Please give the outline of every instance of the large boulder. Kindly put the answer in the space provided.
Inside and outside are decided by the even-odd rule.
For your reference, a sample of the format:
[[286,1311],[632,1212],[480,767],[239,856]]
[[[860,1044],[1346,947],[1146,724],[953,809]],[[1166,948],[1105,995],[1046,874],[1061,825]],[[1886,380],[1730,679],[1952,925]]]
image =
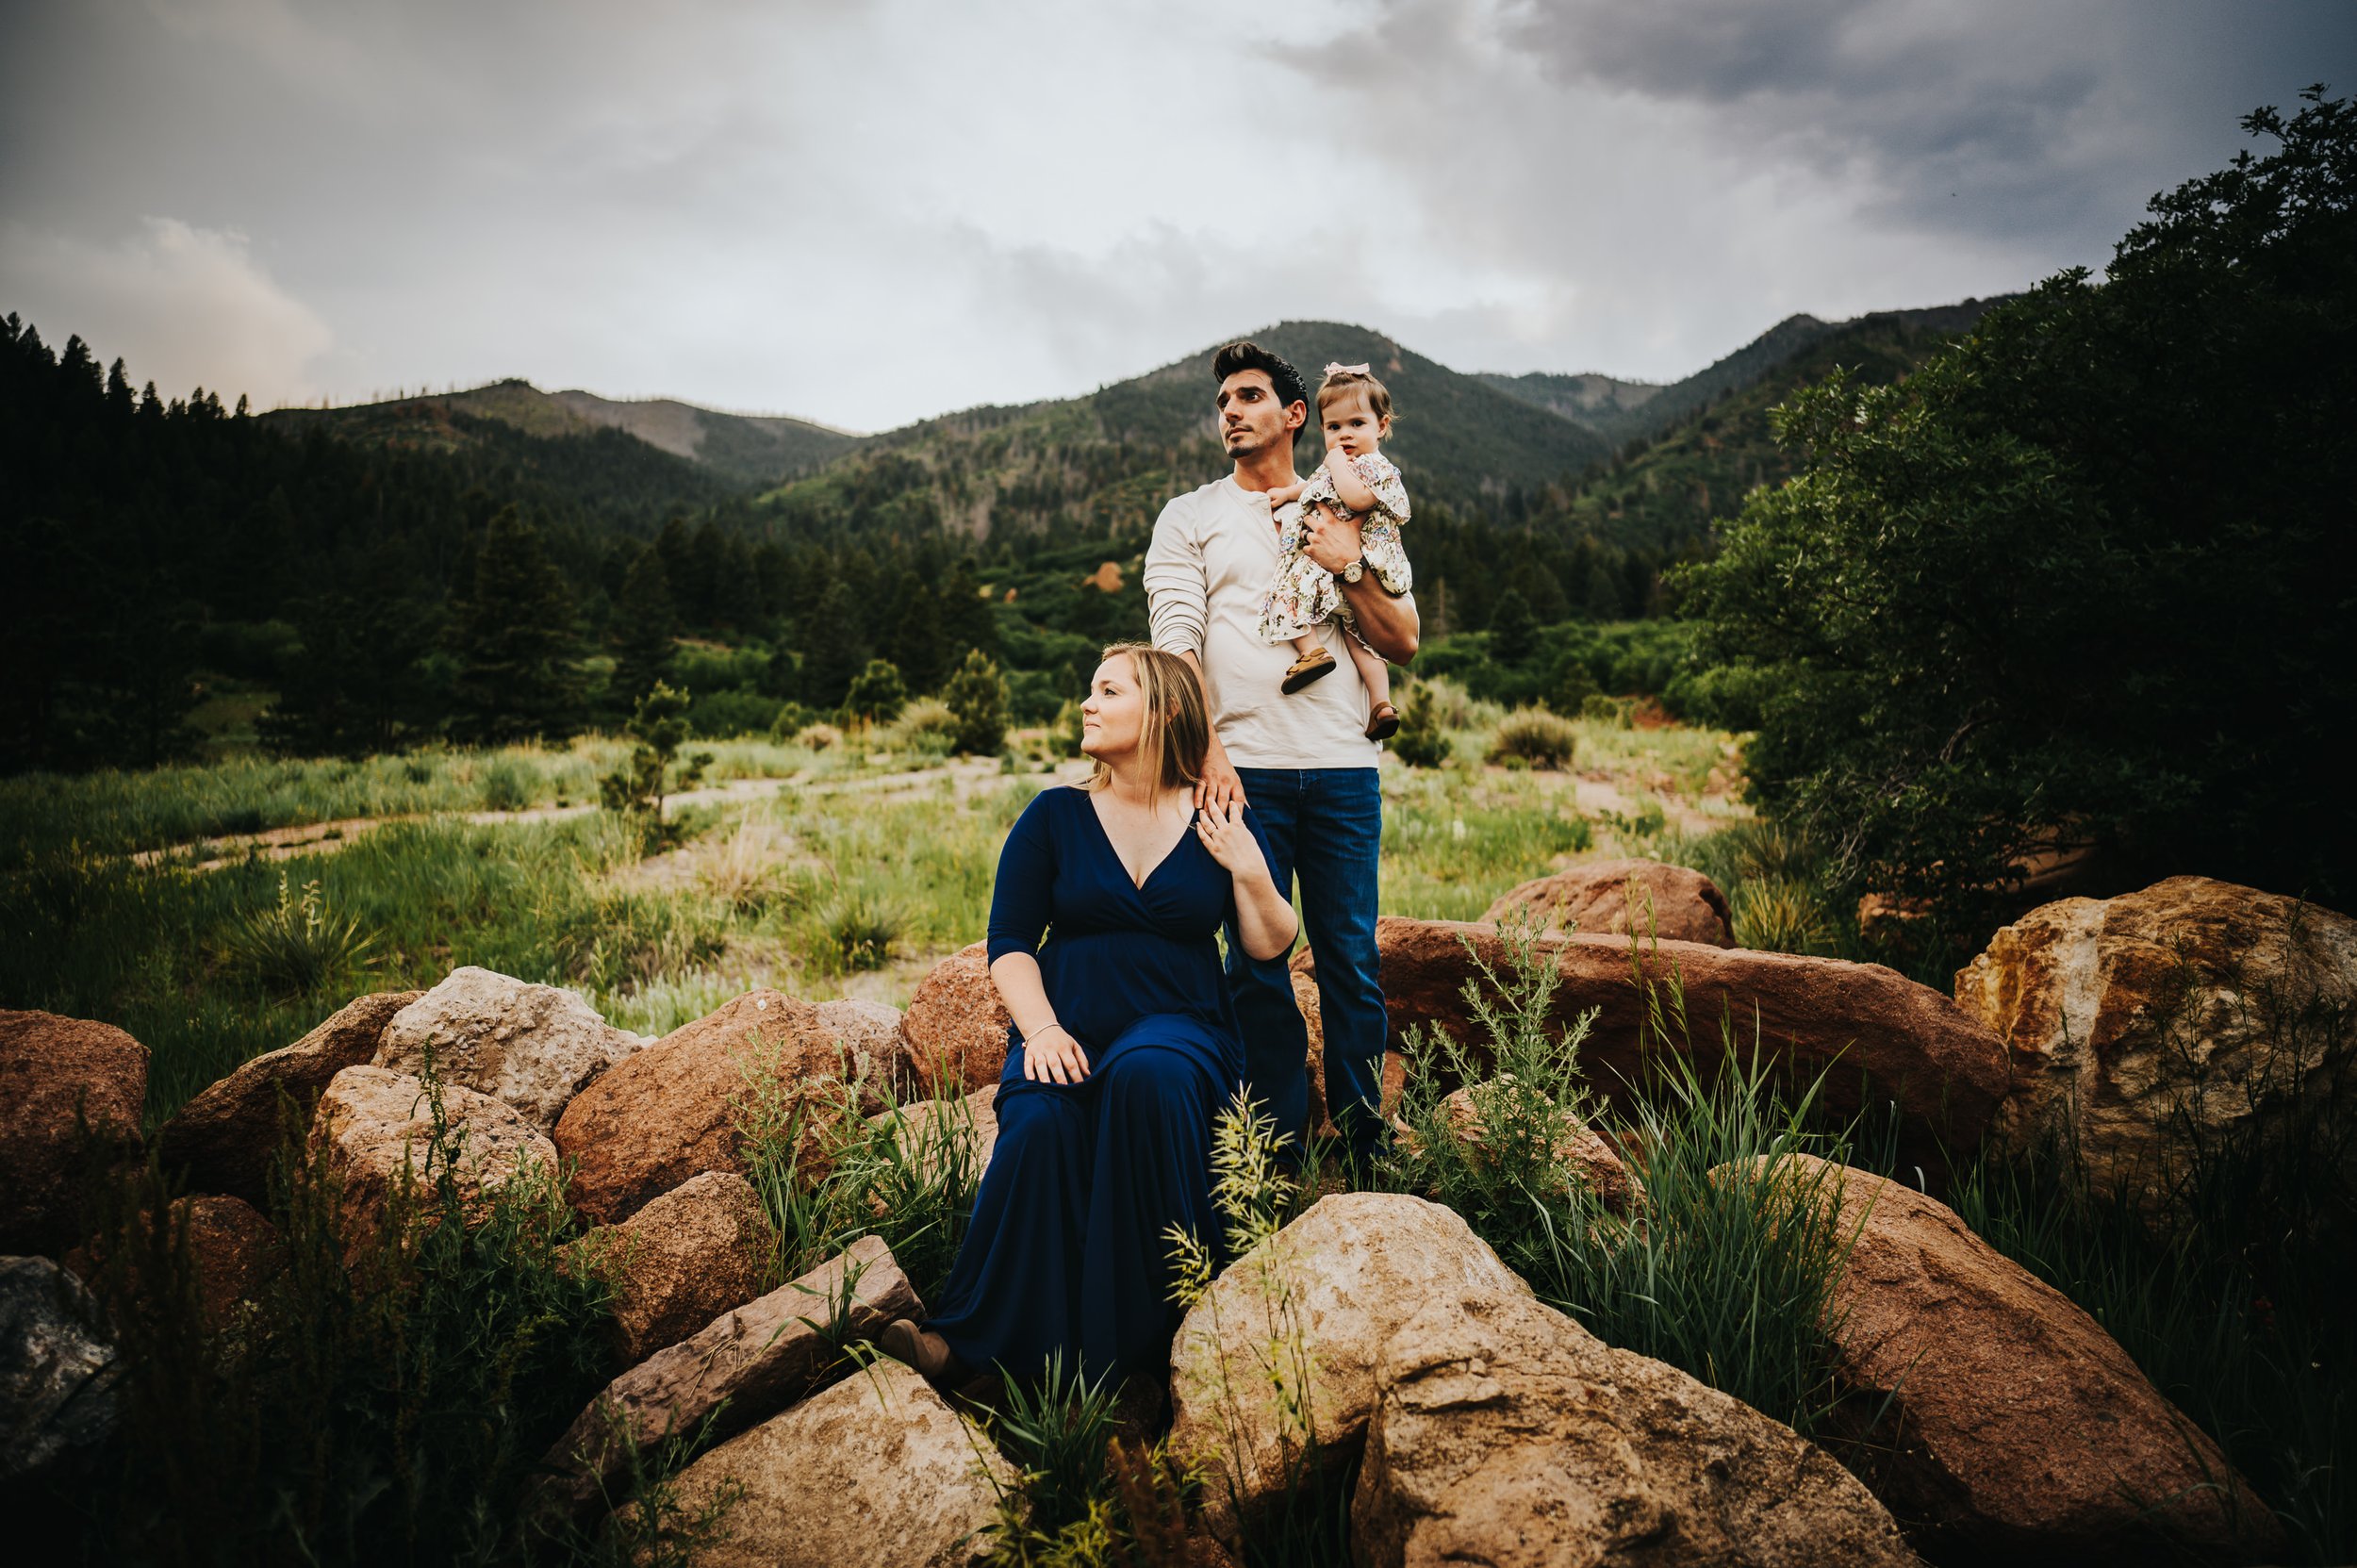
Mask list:
[[857,999],[838,999],[816,1004],[818,1026],[835,1039],[844,1051],[852,1078],[870,1085],[886,1099],[897,1102],[914,1083],[914,1068],[900,1010],[880,1002]]
[[562,1249],[570,1265],[595,1269],[610,1281],[616,1293],[612,1308],[620,1357],[631,1365],[701,1329],[719,1316],[761,1295],[765,1277],[775,1257],[776,1236],[750,1182],[733,1173],[705,1172],[651,1201],[621,1224],[595,1228]]
[[[140,1212],[124,1264],[134,1273],[129,1284],[136,1294],[165,1281],[145,1278],[158,1254],[185,1238],[199,1314],[206,1330],[217,1334],[233,1328],[284,1264],[277,1229],[256,1209],[234,1196],[195,1194],[175,1199],[168,1209],[167,1230],[159,1236],[152,1233],[153,1211]],[[95,1281],[110,1258],[118,1236],[94,1236],[67,1255],[64,1264],[83,1280]]]
[[420,1077],[429,1064],[442,1081],[491,1096],[512,1106],[543,1134],[552,1130],[565,1107],[582,1089],[643,1046],[642,1037],[610,1024],[571,990],[527,982],[470,965],[457,969],[387,1022],[372,1065]]
[[[1565,1030],[1592,1007],[1598,1013],[1582,1052],[1590,1080],[1608,1098],[1621,1101],[1657,1066],[1647,1059],[1661,1047],[1686,1051],[1706,1079],[1729,1062],[1729,1026],[1736,1061],[1749,1061],[1754,1043],[1788,1090],[1823,1077],[1818,1103],[1841,1116],[1855,1114],[1869,1104],[1895,1109],[1900,1156],[1937,1172],[1949,1156],[1975,1147],[2009,1081],[2003,1046],[1986,1027],[1946,997],[1880,966],[1674,941],[1576,934],[1539,943],[1537,951],[1555,964],[1560,982],[1553,999],[1553,1022]],[[1420,1023],[1444,1030],[1485,1064],[1491,1052],[1462,999],[1463,984],[1481,980],[1474,952],[1503,974],[1510,971],[1508,949],[1493,924],[1422,921],[1385,916],[1376,923],[1381,974],[1395,1050]],[[1667,1004],[1674,973],[1690,1030],[1659,1041],[1649,1029],[1649,1000]]]
[[49,1258],[0,1257],[0,1482],[16,1483],[57,1477],[88,1467],[113,1433],[121,1415],[121,1367],[115,1348],[99,1329],[96,1303],[79,1280]]
[[1632,884],[1636,934],[1734,948],[1729,901],[1713,881],[1700,872],[1650,859],[1629,858],[1581,863],[1558,873],[1521,883],[1495,900],[1480,917],[1483,922],[1499,923],[1519,913],[1537,923],[1547,934],[1630,934],[1632,928]]
[[1851,1473],[1789,1428],[1667,1364],[1603,1345],[1577,1323],[1522,1293],[1436,1296],[1386,1341],[1376,1369],[1377,1398],[1351,1511],[1354,1560],[1370,1568],[1465,1561],[1508,1568],[1606,1565],[1616,1568],[1676,1568],[1702,1562],[1727,1568],[1913,1568],[1916,1560],[1887,1512]]
[[717,1435],[733,1434],[854,1370],[840,1347],[846,1342],[876,1338],[895,1318],[921,1318],[922,1304],[881,1239],[868,1235],[815,1271],[726,1313],[615,1378],[552,1448],[543,1462],[552,1475],[540,1504],[563,1514],[584,1517],[623,1475],[633,1444],[645,1448],[674,1432],[695,1432],[710,1418]]
[[882,1360],[705,1454],[678,1475],[675,1501],[691,1514],[731,1493],[737,1498],[726,1514],[726,1539],[696,1554],[697,1568],[956,1568],[990,1559],[999,1494],[1017,1485],[1015,1469],[917,1374],[897,1362]]
[[[1992,1140],[2007,1154],[2067,1152],[2076,1159],[2096,1194],[2143,1200],[2164,1197],[2191,1168],[2198,1152],[2249,1138],[2279,1140],[2315,1119],[2346,1116],[2357,1051],[2357,919],[2294,900],[2189,875],[2109,900],[2068,899],[2042,906],[2003,929],[1955,979],[1956,1001],[1998,1034],[2009,1051],[2011,1089],[1991,1128]],[[2335,1123],[2316,1141],[2347,1160],[2357,1156],[2357,1138]]]
[[1004,1067],[1012,1021],[990,977],[986,943],[976,942],[942,961],[930,971],[912,997],[902,1024],[917,1085],[928,1098],[943,1098],[996,1085]]
[[92,1158],[107,1161],[135,1152],[140,1145],[149,1065],[149,1050],[129,1034],[110,1025],[36,1011],[0,1010],[0,1252],[57,1254],[72,1244],[79,1232],[81,1189]]
[[371,1065],[347,1067],[337,1075],[318,1100],[307,1146],[313,1158],[324,1151],[328,1173],[341,1184],[340,1231],[348,1257],[359,1255],[380,1235],[397,1194],[408,1190],[431,1218],[435,1187],[445,1169],[452,1176],[465,1214],[479,1216],[498,1191],[531,1167],[553,1173],[558,1159],[553,1145],[505,1102],[452,1083],[438,1086],[446,1132],[442,1150],[436,1149],[433,1099],[437,1089],[418,1078]]
[[[572,1099],[553,1133],[558,1149],[577,1165],[569,1196],[577,1210],[597,1223],[618,1223],[657,1196],[705,1171],[746,1172],[741,1126],[757,1081],[774,1085],[782,1106],[802,1106],[805,1154],[815,1159],[821,1131],[836,1116],[845,1064],[840,1044],[811,1004],[765,987],[749,993],[636,1052]],[[882,1103],[882,1084],[870,1080],[854,1090],[863,1107]],[[828,1087],[814,1096],[804,1087],[814,1080]]]
[[267,1202],[270,1161],[282,1137],[282,1098],[291,1102],[300,1126],[307,1125],[320,1094],[341,1069],[373,1060],[388,1020],[425,993],[404,991],[366,995],[351,1001],[295,1043],[251,1059],[192,1098],[157,1132],[164,1163],[180,1168],[194,1190],[232,1195],[256,1206]]
[[1173,1347],[1171,1448],[1178,1460],[1206,1468],[1205,1509],[1214,1532],[1233,1545],[1298,1486],[1330,1477],[1357,1452],[1376,1400],[1376,1360],[1388,1338],[1427,1301],[1472,1293],[1515,1294],[1527,1289],[1455,1212],[1411,1196],[1357,1193],[1329,1196],[1224,1271],[1185,1316]]
[[1905,1185],[1794,1155],[1796,1190],[1839,1204],[1839,1233],[1856,1240],[1830,1309],[1837,1375],[1858,1465],[1919,1543],[1941,1560],[2057,1563],[2143,1560],[2263,1561],[2285,1544],[2274,1516],[2244,1485],[2215,1444],[2167,1400],[2088,1313],[1976,1236],[1953,1211]]

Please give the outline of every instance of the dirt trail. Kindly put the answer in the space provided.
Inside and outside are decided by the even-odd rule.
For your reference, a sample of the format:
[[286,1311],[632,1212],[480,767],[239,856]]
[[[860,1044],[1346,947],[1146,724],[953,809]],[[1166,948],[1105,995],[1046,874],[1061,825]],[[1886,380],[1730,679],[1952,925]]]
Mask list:
[[[299,855],[335,853],[378,828],[394,822],[452,819],[476,824],[515,824],[585,816],[601,809],[597,804],[583,803],[503,811],[409,813],[298,824],[248,834],[214,836],[135,853],[128,858],[137,866],[152,866],[187,853],[202,857],[190,869],[210,871],[255,858],[280,862]],[[799,775],[783,778],[743,779],[668,796],[667,806],[737,802],[770,798],[790,788],[807,797],[849,793],[899,793],[946,781],[951,783],[961,802],[1004,774],[997,759],[972,758],[914,771],[801,783]]]

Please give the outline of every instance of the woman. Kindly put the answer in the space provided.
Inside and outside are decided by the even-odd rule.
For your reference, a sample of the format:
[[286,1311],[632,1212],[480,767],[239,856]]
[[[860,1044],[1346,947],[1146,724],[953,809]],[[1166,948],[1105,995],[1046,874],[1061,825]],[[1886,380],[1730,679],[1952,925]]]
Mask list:
[[1262,960],[1283,954],[1295,937],[1295,916],[1271,878],[1266,842],[1247,807],[1190,809],[1210,736],[1202,688],[1184,661],[1140,644],[1108,647],[1082,706],[1082,750],[1096,765],[1085,785],[1045,789],[1019,817],[1001,854],[987,936],[992,979],[1014,1023],[996,1105],[999,1134],[938,1314],[922,1326],[899,1319],[882,1334],[882,1348],[938,1382],[954,1384],[991,1365],[1029,1376],[1052,1353],[1099,1378],[1160,1367],[1176,1325],[1166,1230],[1176,1224],[1211,1241],[1220,1230],[1211,1199],[1211,1120],[1242,1083],[1243,1050],[1214,935],[1231,911],[1246,951]]

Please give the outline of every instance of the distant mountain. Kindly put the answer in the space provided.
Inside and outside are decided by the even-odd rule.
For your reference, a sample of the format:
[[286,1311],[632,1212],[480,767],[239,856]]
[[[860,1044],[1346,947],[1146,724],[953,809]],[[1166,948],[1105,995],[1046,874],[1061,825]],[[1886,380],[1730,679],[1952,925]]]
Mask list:
[[[1215,436],[1209,365],[1215,344],[1180,359],[1079,398],[970,409],[879,435],[849,455],[773,493],[770,499],[788,515],[815,523],[849,524],[864,517],[902,524],[934,520],[958,532],[981,537],[1007,528],[1087,535],[1139,532],[1172,494],[1213,479],[1227,467]],[[1609,444],[1591,430],[1359,326],[1311,322],[1283,323],[1244,334],[1296,364],[1312,386],[1327,362],[1371,363],[1393,394],[1398,425],[1386,450],[1398,459],[1416,496],[1465,504],[1556,482],[1607,456]],[[1299,455],[1305,464],[1322,455],[1322,442],[1305,431]]]
[[[1577,532],[1617,544],[1675,549],[1706,535],[1714,520],[1733,516],[1749,489],[1788,477],[1792,466],[1774,439],[1768,412],[1799,387],[1821,379],[1838,365],[1870,386],[1897,382],[1964,333],[1995,300],[1924,310],[1878,313],[1830,325],[1807,317],[1792,317],[1736,355],[1663,390],[1614,427],[1631,433],[1611,463],[1591,470],[1550,503],[1548,509]],[[1655,407],[1683,404],[1683,415],[1658,423]]]
[[1520,375],[1482,372],[1476,378],[1513,397],[1594,428],[1618,416],[1635,411],[1663,388],[1661,384],[1624,380],[1597,372],[1568,374],[1530,372]]
[[512,378],[460,392],[325,409],[288,408],[263,417],[292,425],[324,424],[341,436],[435,446],[459,446],[466,440],[453,416],[497,421],[531,436],[552,438],[613,428],[736,484],[760,487],[817,467],[860,444],[860,437],[813,422],[785,417],[722,413],[674,400],[611,400],[580,389],[545,393],[524,380]]

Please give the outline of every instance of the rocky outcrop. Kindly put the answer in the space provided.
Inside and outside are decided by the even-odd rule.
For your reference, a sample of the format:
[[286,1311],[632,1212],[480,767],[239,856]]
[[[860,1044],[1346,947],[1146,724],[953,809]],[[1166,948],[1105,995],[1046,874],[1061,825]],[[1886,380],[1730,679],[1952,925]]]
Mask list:
[[914,1065],[899,1010],[883,1003],[857,999],[839,999],[816,1004],[818,1026],[838,1042],[845,1053],[852,1079],[870,1085],[887,1102],[897,1103],[915,1083]]
[[442,1084],[439,1091],[450,1148],[436,1151],[432,1088],[419,1078],[367,1065],[339,1071],[319,1100],[309,1136],[310,1152],[325,1151],[328,1172],[342,1184],[341,1230],[348,1257],[359,1255],[380,1235],[397,1194],[406,1187],[432,1218],[434,1187],[446,1168],[453,1177],[464,1211],[471,1217],[484,1210],[495,1193],[531,1165],[553,1173],[557,1157],[553,1146],[504,1102],[455,1084]]
[[92,1463],[120,1421],[121,1366],[114,1346],[97,1330],[97,1306],[79,1280],[49,1258],[0,1257],[0,1482],[16,1483],[61,1478]]
[[2011,1089],[1990,1130],[1996,1145],[2009,1155],[2064,1152],[2073,1155],[2098,1196],[2163,1200],[2201,1151],[2250,1139],[2280,1140],[2305,1127],[2346,1160],[2357,1159],[2357,1140],[2343,1124],[2357,1071],[2357,920],[2299,901],[2210,879],[2180,876],[2112,900],[2068,899],[2042,906],[1998,932],[1986,949],[1955,976],[1956,1001],[1998,1034],[2009,1052]]
[[149,1064],[148,1048],[112,1025],[41,1012],[0,1010],[0,1252],[58,1254],[73,1243],[80,1232],[79,1193],[90,1164],[134,1153],[140,1146]]
[[[774,1084],[783,1101],[804,1104],[804,1148],[815,1159],[819,1133],[839,1113],[843,1062],[837,1042],[812,1005],[766,987],[747,994],[635,1053],[573,1099],[556,1125],[557,1149],[578,1164],[568,1195],[576,1210],[597,1223],[618,1223],[656,1197],[706,1171],[744,1172],[740,1111],[757,1079]],[[882,1086],[868,1083],[856,1096],[867,1107],[882,1103]],[[814,1096],[800,1087],[814,1079],[833,1088]]]
[[1626,1217],[1643,1206],[1643,1185],[1611,1144],[1569,1110],[1558,1110],[1545,1119],[1553,1123],[1551,1130],[1535,1123],[1512,1091],[1511,1081],[1503,1077],[1481,1085],[1469,1085],[1454,1091],[1442,1102],[1442,1112],[1473,1160],[1480,1163],[1497,1144],[1524,1140],[1534,1157],[1545,1135],[1548,1156],[1566,1178],[1591,1191],[1606,1212]]
[[[592,1509],[627,1462],[625,1434],[643,1447],[673,1432],[697,1430],[707,1418],[715,1418],[717,1436],[737,1432],[853,1370],[838,1345],[876,1337],[894,1318],[921,1318],[922,1305],[882,1242],[870,1235],[813,1272],[729,1312],[615,1378],[550,1451],[544,1462],[554,1475],[543,1496],[543,1507],[578,1516]],[[839,1341],[826,1330],[840,1328]]]
[[552,1130],[565,1107],[581,1090],[646,1043],[638,1036],[609,1024],[575,993],[552,986],[534,984],[469,965],[461,967],[386,1022],[373,1065],[422,1077],[428,1063],[442,1081],[505,1101],[543,1134]]
[[616,1294],[612,1307],[620,1359],[633,1366],[762,1294],[763,1280],[775,1256],[776,1236],[750,1182],[733,1173],[706,1172],[660,1196],[619,1225],[596,1228],[562,1249],[569,1265],[596,1270],[611,1282]]
[[307,1126],[319,1096],[339,1070],[372,1061],[388,1020],[425,993],[407,991],[367,995],[353,1000],[293,1044],[252,1059],[188,1101],[157,1132],[164,1163],[180,1169],[194,1190],[232,1195],[258,1207],[267,1201],[270,1161],[283,1135],[282,1102],[290,1102],[298,1126]]
[[1848,1470],[1786,1427],[1666,1364],[1603,1345],[1574,1320],[1522,1293],[1435,1296],[1386,1341],[1376,1370],[1377,1396],[1351,1511],[1354,1560],[1371,1568],[1451,1561],[1533,1568],[1573,1564],[1670,1568],[1703,1562],[1731,1568],[1913,1568],[1915,1559],[1887,1513]]
[[1728,900],[1713,881],[1700,872],[1650,859],[1631,858],[1582,863],[1550,876],[1521,883],[1495,900],[1480,917],[1483,922],[1498,923],[1522,911],[1548,934],[1630,934],[1633,887],[1637,934],[1731,948],[1735,946]]
[[986,943],[976,942],[937,964],[916,988],[902,1020],[915,1081],[927,1098],[942,1098],[996,1085],[1004,1066],[1012,1021],[989,976]]
[[1171,1447],[1179,1461],[1206,1466],[1205,1507],[1213,1530],[1231,1544],[1295,1488],[1340,1470],[1357,1451],[1376,1398],[1376,1360],[1390,1336],[1426,1302],[1473,1293],[1517,1294],[1527,1289],[1453,1211],[1409,1196],[1360,1193],[1329,1196],[1224,1271],[1182,1321],[1173,1350]]
[[2263,1561],[2284,1544],[2273,1516],[2246,1488],[2216,1445],[2163,1396],[2103,1329],[2078,1306],[1979,1239],[1951,1209],[1905,1186],[1798,1155],[1798,1190],[1838,1203],[1840,1233],[1857,1238],[1832,1305],[1837,1373],[1860,1467],[1916,1540],[1940,1560],[2057,1563],[2146,1560]]
[[918,1375],[894,1361],[882,1360],[701,1456],[680,1474],[675,1483],[678,1501],[691,1514],[730,1491],[738,1494],[726,1515],[727,1539],[697,1555],[698,1568],[962,1568],[989,1559],[998,1494],[1016,1486],[1015,1470]]
[[[1622,937],[1576,935],[1539,946],[1558,969],[1552,1021],[1565,1031],[1591,1007],[1599,1010],[1582,1054],[1589,1080],[1609,1098],[1621,1098],[1648,1074],[1647,998],[1638,975],[1664,999],[1673,971],[1681,983],[1691,1040],[1673,1032],[1668,1047],[1687,1051],[1706,1076],[1717,1071],[1729,1055],[1720,1020],[1730,1019],[1738,1059],[1749,1059],[1756,1026],[1759,1052],[1787,1085],[1805,1085],[1823,1074],[1819,1105],[1846,1117],[1871,1102],[1896,1108],[1901,1158],[1937,1173],[1948,1157],[1975,1147],[2009,1081],[2003,1046],[1989,1030],[1949,999],[1880,966],[1663,940],[1632,942]],[[1444,1030],[1485,1062],[1489,1051],[1462,999],[1462,984],[1481,977],[1464,942],[1502,973],[1508,971],[1508,949],[1492,924],[1416,921],[1388,916],[1377,922],[1381,974],[1395,1050],[1409,1028],[1424,1023]]]

